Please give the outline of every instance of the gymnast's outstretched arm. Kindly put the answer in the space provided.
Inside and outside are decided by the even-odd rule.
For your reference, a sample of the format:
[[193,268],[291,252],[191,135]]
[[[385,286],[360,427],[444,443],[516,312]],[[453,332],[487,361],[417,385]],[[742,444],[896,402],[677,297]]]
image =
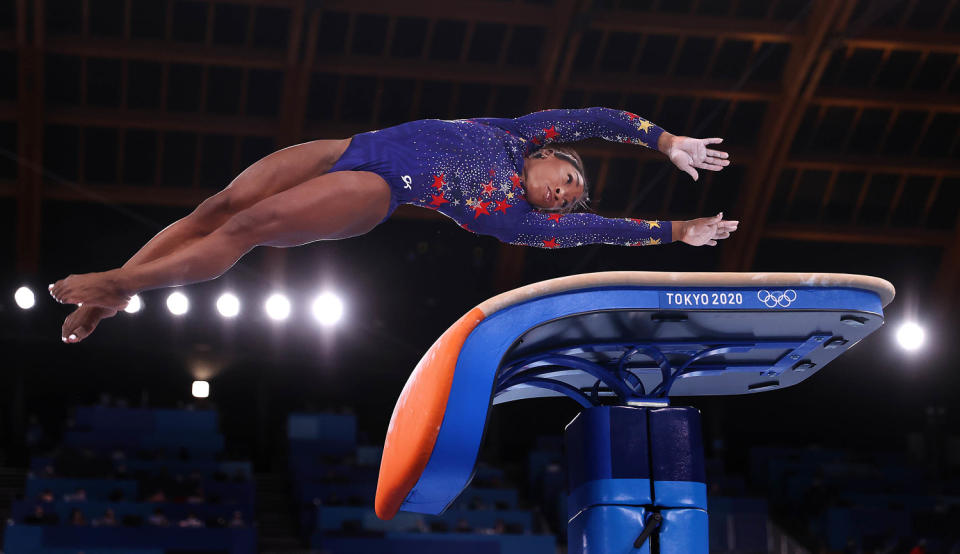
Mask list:
[[480,118],[473,120],[505,129],[539,146],[554,142],[573,142],[591,138],[601,138],[608,141],[639,145],[662,152],[680,169],[697,181],[699,176],[697,169],[718,171],[729,164],[729,154],[707,146],[723,142],[721,138],[700,139],[674,135],[639,115],[627,111],[598,107],[581,109],[556,109],[537,112],[516,118]]
[[505,242],[521,245],[545,248],[558,248],[573,247],[589,244],[606,244],[626,246],[642,246],[681,242],[694,246],[716,246],[718,241],[729,237],[737,229],[739,221],[724,220],[722,212],[714,216],[685,221],[662,221],[627,218],[608,218],[590,213],[572,213],[566,214],[531,211],[521,217],[517,224],[499,227],[478,227],[470,229],[496,236]]

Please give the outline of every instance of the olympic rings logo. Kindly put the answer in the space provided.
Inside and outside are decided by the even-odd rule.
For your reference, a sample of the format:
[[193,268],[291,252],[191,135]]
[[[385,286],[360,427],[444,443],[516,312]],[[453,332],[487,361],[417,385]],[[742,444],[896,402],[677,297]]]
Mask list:
[[797,298],[797,294],[795,290],[789,289],[781,292],[775,291],[772,292],[764,289],[758,291],[757,296],[758,300],[768,308],[783,307],[789,307]]

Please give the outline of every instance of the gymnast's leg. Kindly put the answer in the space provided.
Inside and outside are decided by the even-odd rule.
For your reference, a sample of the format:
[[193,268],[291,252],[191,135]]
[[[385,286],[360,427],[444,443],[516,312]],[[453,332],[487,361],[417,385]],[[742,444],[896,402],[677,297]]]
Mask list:
[[131,295],[141,291],[186,284],[213,279],[224,273],[246,253],[258,245],[290,247],[320,240],[345,238],[367,233],[387,215],[390,205],[390,190],[388,184],[378,175],[368,172],[343,171],[319,176],[269,197],[235,214],[214,231],[167,255],[148,262],[105,272],[71,276],[56,283],[50,293],[60,302],[92,304],[112,309],[123,308]]
[[[203,201],[192,213],[168,226],[150,240],[132,257],[122,267],[129,268],[167,255],[214,231],[233,215],[272,195],[327,172],[340,157],[349,145],[351,139],[337,140],[319,140],[291,146],[270,154],[253,164],[240,174],[224,189]],[[116,310],[90,304],[79,307],[65,319],[62,330],[62,337],[68,342],[78,342],[93,332],[100,320],[115,315]]]

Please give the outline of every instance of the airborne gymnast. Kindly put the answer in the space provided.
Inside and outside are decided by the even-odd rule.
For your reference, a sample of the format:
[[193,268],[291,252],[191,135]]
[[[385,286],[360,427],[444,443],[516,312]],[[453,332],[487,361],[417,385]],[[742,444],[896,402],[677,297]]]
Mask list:
[[686,221],[662,221],[606,217],[579,211],[590,199],[582,162],[576,151],[562,144],[594,137],[660,150],[681,170],[698,179],[697,169],[717,171],[730,164],[728,154],[710,147],[723,139],[675,136],[634,113],[604,108],[546,110],[513,119],[495,118],[415,121],[338,140],[319,140],[292,146],[269,155],[250,166],[221,191],[202,202],[192,213],[162,230],[121,267],[103,272],[67,276],[48,287],[56,301],[79,305],[62,326],[62,340],[71,344],[87,338],[101,320],[116,314],[137,292],[210,280],[220,276],[257,245],[292,247],[320,240],[341,239],[365,234],[389,217],[399,204],[412,204],[441,212],[471,232],[493,236],[504,242],[546,248],[570,247],[595,243],[640,246],[680,241],[693,246],[714,245],[737,229],[737,221],[723,220],[722,214]]

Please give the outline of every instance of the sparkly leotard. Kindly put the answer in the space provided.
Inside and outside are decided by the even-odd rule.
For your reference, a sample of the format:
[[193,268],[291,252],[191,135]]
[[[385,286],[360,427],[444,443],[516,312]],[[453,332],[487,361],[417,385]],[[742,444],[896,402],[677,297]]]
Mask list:
[[570,142],[595,137],[654,148],[663,129],[632,113],[604,108],[542,111],[513,119],[485,118],[458,120],[420,120],[354,136],[350,145],[330,171],[372,171],[384,178],[392,190],[389,216],[399,204],[408,203],[439,211],[472,232],[494,236],[504,242],[548,248],[568,247],[591,243],[601,243],[634,246],[671,242],[671,222],[636,219],[607,218],[591,213],[550,213],[540,211],[526,201],[522,181],[524,157],[551,142]]

